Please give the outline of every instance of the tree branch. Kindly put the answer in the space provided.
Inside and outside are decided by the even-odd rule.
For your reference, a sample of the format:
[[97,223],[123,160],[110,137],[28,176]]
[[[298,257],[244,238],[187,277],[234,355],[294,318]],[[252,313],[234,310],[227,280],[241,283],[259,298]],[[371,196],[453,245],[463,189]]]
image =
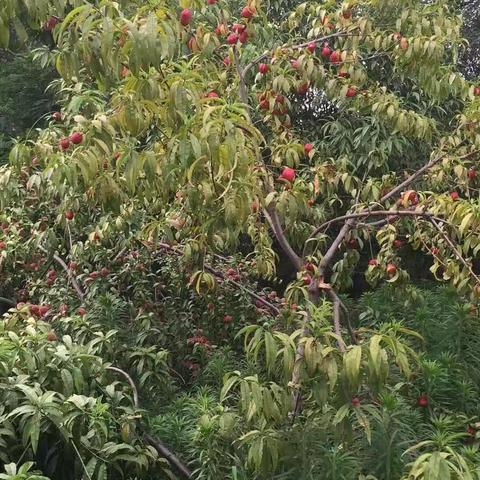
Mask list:
[[133,380],[129,374],[123,370],[119,368],[111,366],[107,366],[106,370],[114,371],[121,374],[122,375],[126,378],[131,387],[133,392],[133,396],[134,404],[135,408],[139,408],[139,404],[138,391],[135,384]]
[[193,478],[192,472],[180,461],[178,457],[171,452],[160,440],[155,439],[149,435],[145,433],[144,439],[147,443],[154,447],[157,452],[163,457],[166,458],[169,463],[174,466],[180,475],[184,478],[189,479]]
[[[374,204],[369,210],[373,210],[389,199],[401,192],[425,172],[445,158],[447,154],[444,153],[432,159],[385,195],[381,197],[379,201]],[[350,231],[356,224],[355,219],[348,219],[323,257],[319,265],[319,272],[324,277],[326,269],[335,255],[338,248]],[[479,150],[475,150],[472,152],[458,157],[459,160],[471,157],[479,152]]]
[[[316,38],[300,44],[292,45],[287,45],[282,48],[290,48],[294,50],[301,49],[307,47],[311,43],[318,43],[323,42],[329,39],[339,37],[351,35],[346,32],[337,32],[331,34]],[[243,70],[241,76],[244,78],[250,69],[258,63],[270,56],[272,50],[270,50],[260,55],[247,64]]]
[[[61,257],[56,254],[53,254],[53,258],[62,268],[66,273],[81,302],[85,301],[84,300],[84,294],[82,290],[74,276],[71,271]],[[39,245],[38,248],[42,251],[48,255],[50,253],[46,249]]]
[[302,261],[299,255],[297,255],[288,241],[283,230],[277,211],[273,208],[263,210],[264,214],[274,233],[276,238],[280,245],[283,250],[297,271],[300,271],[302,267]]
[[[253,298],[261,303],[273,313],[273,314],[278,315],[280,314],[280,309],[276,306],[269,302],[259,295],[250,289],[246,287],[240,283],[227,277],[217,270],[210,266],[206,265],[205,269],[223,280],[228,282],[240,288]],[[178,256],[183,256],[183,252],[179,249],[162,242],[156,244],[163,249],[165,249],[173,253]]]
[[235,65],[239,79],[239,97],[243,103],[248,105],[248,96],[245,79],[245,71],[242,71],[239,58],[238,51],[235,46],[233,50],[234,55],[234,59]]
[[463,264],[469,271],[471,275],[476,281],[480,285],[480,277],[474,272],[472,268],[467,262],[449,237],[443,230],[440,226],[435,219],[431,219],[431,222],[439,232],[448,244],[454,253],[458,260],[460,260]]
[[[311,238],[315,237],[317,234],[326,229],[331,225],[345,220],[361,218],[373,216],[386,216],[399,217],[404,216],[423,217],[432,218],[436,219],[441,222],[446,222],[439,217],[436,217],[432,214],[428,212],[415,210],[384,210],[382,211],[371,211],[359,212],[345,215],[335,218],[324,223],[317,228],[314,232]],[[374,225],[372,224],[366,224],[369,225]]]
[[2,303],[7,305],[11,307],[16,307],[17,303],[12,300],[2,297],[0,297],[0,303]]

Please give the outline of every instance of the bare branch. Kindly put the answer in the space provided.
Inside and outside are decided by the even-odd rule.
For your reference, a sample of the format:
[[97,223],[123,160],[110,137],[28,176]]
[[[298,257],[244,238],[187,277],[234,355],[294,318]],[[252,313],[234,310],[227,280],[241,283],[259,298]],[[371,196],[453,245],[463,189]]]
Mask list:
[[135,407],[138,408],[139,404],[138,391],[135,384],[133,380],[129,374],[123,370],[119,368],[111,366],[107,366],[106,370],[114,371],[121,374],[122,375],[126,378],[132,389],[133,393],[133,398]]
[[288,241],[286,237],[277,212],[275,208],[269,208],[268,210],[264,209],[264,214],[274,233],[276,238],[280,245],[282,249],[288,257],[291,262],[294,266],[297,271],[301,270],[302,266],[302,261],[299,255],[297,255]]
[[144,440],[149,444],[154,447],[157,452],[163,457],[166,458],[169,463],[175,467],[179,474],[184,478],[188,479],[192,479],[193,475],[191,471],[180,461],[178,457],[174,454],[159,440],[155,439],[149,435],[144,435]]
[[0,303],[2,303],[7,305],[11,307],[16,307],[17,303],[12,300],[2,297],[0,297]]

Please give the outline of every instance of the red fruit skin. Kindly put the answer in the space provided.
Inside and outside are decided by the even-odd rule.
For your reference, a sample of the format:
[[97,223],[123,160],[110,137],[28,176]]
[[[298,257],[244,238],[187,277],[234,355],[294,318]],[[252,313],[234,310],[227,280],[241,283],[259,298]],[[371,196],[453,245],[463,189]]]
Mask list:
[[78,266],[77,263],[72,261],[72,262],[69,263],[69,269],[72,270],[76,270]]
[[212,303],[208,303],[207,306],[207,310],[212,311],[214,308],[214,304]]
[[310,285],[312,280],[310,276],[309,275],[305,275],[303,278],[303,282],[306,286]]
[[223,60],[223,64],[226,66],[230,66],[231,65],[231,61],[229,57],[227,55]]
[[246,26],[242,24],[236,23],[232,25],[232,31],[235,33],[240,33],[246,29]]
[[62,138],[59,142],[60,149],[64,151],[68,149],[70,146],[70,142],[69,138]]
[[354,397],[351,399],[351,403],[352,407],[359,407],[361,403],[360,399],[358,397]]
[[239,40],[239,35],[234,33],[233,33],[229,35],[228,35],[227,39],[227,43],[231,45],[235,45]]
[[334,64],[339,63],[340,59],[340,55],[335,51],[333,51],[330,56],[330,62]]
[[404,242],[402,240],[398,239],[395,239],[393,243],[396,248],[402,248],[404,246]]
[[439,249],[436,247],[432,247],[430,250],[431,254],[433,255],[437,255],[439,253]]
[[208,97],[206,98],[219,98],[219,95],[214,91],[209,92],[206,96]]
[[311,262],[305,264],[305,270],[306,270],[313,273],[315,271],[315,267]]
[[305,82],[300,85],[299,85],[297,89],[297,93],[300,95],[305,95],[309,89],[310,85],[309,86],[309,82]]
[[104,267],[100,270],[100,276],[105,278],[105,277],[109,275],[109,271],[108,268]]
[[316,48],[316,43],[314,42],[312,42],[307,45],[307,48],[311,53],[315,52]]
[[471,180],[473,180],[477,177],[477,173],[475,169],[474,168],[470,168],[467,173],[468,178]]
[[44,30],[47,31],[52,31],[59,22],[60,21],[58,17],[54,16],[50,16],[44,26]]
[[332,51],[328,46],[324,46],[322,49],[321,53],[322,57],[326,58],[330,58]]
[[358,240],[354,238],[350,240],[349,239],[348,246],[349,248],[354,249],[358,248],[359,246]]
[[269,101],[265,99],[259,103],[260,108],[263,110],[268,110],[270,106]]
[[292,182],[295,178],[295,170],[289,167],[285,167],[282,172],[281,176],[279,177],[290,182]]
[[428,396],[424,394],[424,395],[419,396],[417,400],[417,405],[420,407],[424,408],[428,406],[429,402]]
[[474,89],[474,95],[476,96],[480,96],[480,86],[476,86]]
[[393,276],[396,274],[397,270],[396,266],[392,263],[388,263],[390,264],[387,264],[386,271],[387,275],[392,276]]
[[90,273],[89,276],[92,279],[96,279],[98,276],[98,272],[94,271]]
[[244,18],[249,19],[253,17],[255,12],[254,11],[251,7],[247,6],[246,6],[242,9],[241,14],[241,16]]
[[51,342],[57,341],[58,339],[57,335],[56,334],[52,329],[47,335],[47,340]]
[[50,307],[46,305],[40,305],[39,308],[38,312],[41,317],[45,316],[49,311],[50,309]]
[[259,73],[264,74],[266,74],[267,73],[269,69],[269,65],[264,63],[260,63],[258,69]]
[[453,201],[457,201],[459,199],[459,195],[458,192],[454,191],[450,193],[450,196]]
[[6,242],[2,241],[0,241],[0,250],[4,250],[5,249],[7,245],[6,246]]
[[52,113],[52,119],[59,122],[62,120],[62,116],[61,112],[57,112],[59,111]]
[[304,154],[308,156],[313,149],[314,148],[313,144],[309,143],[308,143],[304,145]]
[[207,0],[207,4],[209,5],[213,5],[217,3],[217,0]]
[[71,210],[69,210],[65,212],[65,218],[68,220],[73,220],[73,219],[75,215],[73,211]]
[[231,323],[233,319],[231,315],[225,315],[223,319],[223,322],[226,324]]
[[357,90],[353,87],[349,87],[346,93],[347,98],[348,97],[352,97],[356,96],[357,92]]
[[39,306],[34,304],[30,306],[30,313],[33,315],[38,316],[39,314]]
[[307,205],[310,207],[314,205],[314,200],[312,199],[308,199],[307,201]]
[[180,16],[180,23],[184,26],[186,26],[190,24],[192,17],[192,13],[190,9],[185,9],[181,11]]
[[239,35],[239,39],[240,43],[245,44],[247,42],[248,38],[248,34],[246,30],[243,30]]
[[78,144],[82,143],[83,139],[83,134],[79,132],[73,132],[70,136],[69,138],[72,143],[74,144]]
[[83,307],[79,307],[77,311],[77,314],[80,316],[84,316],[86,313],[86,309]]
[[295,59],[291,61],[291,65],[293,69],[298,70],[300,67],[300,61]]

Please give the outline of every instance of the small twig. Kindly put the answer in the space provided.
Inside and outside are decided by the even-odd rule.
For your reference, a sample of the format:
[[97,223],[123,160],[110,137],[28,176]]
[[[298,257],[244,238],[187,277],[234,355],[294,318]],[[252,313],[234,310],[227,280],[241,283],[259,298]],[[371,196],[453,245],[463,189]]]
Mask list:
[[[84,294],[82,290],[74,276],[69,268],[62,258],[56,254],[53,254],[53,258],[62,268],[66,273],[81,302],[85,301],[84,300]],[[40,245],[37,247],[42,251],[48,255],[50,253]]]
[[[255,292],[236,281],[227,277],[217,270],[210,266],[206,265],[204,268],[223,280],[228,282],[240,288],[253,298],[259,301],[273,313],[276,315],[280,315],[280,309],[273,304],[269,302]],[[183,252],[179,249],[162,242],[156,245],[164,249],[168,250],[178,256],[183,256]]]
[[242,289],[252,297],[261,303],[270,310],[276,315],[280,315],[280,310],[276,306],[269,302],[259,295],[253,291],[244,286],[240,283],[234,280],[229,278],[213,268],[205,264],[204,268],[211,273],[220,278],[224,281],[226,281]]
[[[294,50],[298,50],[307,47],[311,43],[320,43],[332,38],[344,36],[348,36],[350,34],[346,32],[338,32],[316,38],[300,44],[292,45],[287,45],[282,48],[286,49],[290,48]],[[272,50],[270,50],[260,55],[254,59],[248,64],[244,68],[241,76],[244,78],[250,69],[258,63],[270,56]]]
[[[416,210],[384,210],[382,211],[367,211],[354,213],[341,216],[330,220],[324,223],[317,228],[312,234],[311,238],[316,236],[319,233],[323,231],[333,224],[340,222],[344,220],[354,219],[373,216],[394,216],[398,217],[402,216],[425,217],[432,218],[437,220],[441,222],[445,221],[439,217],[435,217],[432,213]],[[365,224],[369,226],[374,224]]]
[[129,374],[123,370],[119,368],[111,366],[107,366],[106,370],[114,371],[121,374],[122,375],[126,378],[132,389],[133,393],[133,399],[135,408],[139,408],[139,404],[138,391],[135,384],[133,380]]
[[449,237],[443,230],[440,226],[435,219],[431,219],[431,222],[439,232],[448,244],[454,253],[458,260],[460,260],[463,264],[469,271],[471,275],[476,281],[480,285],[480,277],[474,272],[472,268],[464,258],[455,245]]

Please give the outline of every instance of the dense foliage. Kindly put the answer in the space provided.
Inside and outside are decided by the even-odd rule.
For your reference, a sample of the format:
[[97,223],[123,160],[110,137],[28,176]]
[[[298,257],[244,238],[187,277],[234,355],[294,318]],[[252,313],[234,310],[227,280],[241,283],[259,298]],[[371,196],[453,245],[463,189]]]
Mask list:
[[479,154],[480,86],[463,75],[464,44],[458,6],[449,1],[245,2],[183,0],[179,2],[8,0],[0,6],[0,44],[27,41],[29,31],[43,31],[53,44],[34,49],[36,61],[45,68],[54,64],[60,76],[50,84],[60,108],[43,127],[16,142],[0,172],[0,300],[7,310],[0,323],[0,457],[6,468],[2,478],[149,479],[157,478],[234,479],[480,479],[478,326],[480,226]]

